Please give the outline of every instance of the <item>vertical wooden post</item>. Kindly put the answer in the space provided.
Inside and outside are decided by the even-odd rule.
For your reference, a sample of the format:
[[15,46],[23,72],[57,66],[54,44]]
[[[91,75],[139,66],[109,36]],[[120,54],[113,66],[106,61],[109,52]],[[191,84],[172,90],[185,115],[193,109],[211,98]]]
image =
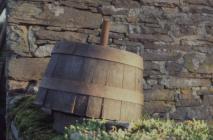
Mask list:
[[107,47],[108,46],[109,34],[110,27],[110,23],[109,19],[104,19],[103,24],[101,38],[101,46],[103,47]]

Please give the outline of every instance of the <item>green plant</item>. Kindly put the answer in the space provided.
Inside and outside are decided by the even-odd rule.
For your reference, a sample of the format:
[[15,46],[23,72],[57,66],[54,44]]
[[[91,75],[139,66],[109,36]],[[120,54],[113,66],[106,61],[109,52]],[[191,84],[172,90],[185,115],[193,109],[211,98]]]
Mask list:
[[32,104],[35,98],[34,96],[28,96],[21,99],[16,103],[14,108],[10,111],[9,116],[10,120],[14,120],[15,124],[19,130],[21,135],[22,136],[24,140],[62,140],[64,139],[62,135],[60,135],[57,133],[52,129],[52,125],[53,121],[50,116],[42,112],[39,108]]
[[171,120],[149,119],[142,119],[138,121],[131,124],[128,130],[124,130],[118,129],[115,127],[111,130],[106,130],[105,125],[106,121],[95,121],[97,120],[84,121],[82,124],[72,125],[66,128],[65,135],[65,139],[68,140],[123,140],[140,140],[144,139],[149,140],[165,140],[169,139],[182,140],[208,140],[212,139],[212,131],[204,121],[200,121],[196,120],[189,121],[177,123],[176,122]]

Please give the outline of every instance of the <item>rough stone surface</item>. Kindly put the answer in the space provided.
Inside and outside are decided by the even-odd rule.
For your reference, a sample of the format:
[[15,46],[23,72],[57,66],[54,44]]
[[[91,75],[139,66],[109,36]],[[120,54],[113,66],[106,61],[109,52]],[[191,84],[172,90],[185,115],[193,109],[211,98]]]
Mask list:
[[26,84],[27,86],[25,91],[33,93],[37,92],[37,84],[41,76],[51,54],[51,52],[57,41],[66,40],[87,43],[95,45],[100,44],[101,24],[104,17],[110,18],[111,26],[108,46],[129,51],[144,57],[144,73],[143,77],[145,101],[144,111],[155,117],[171,118],[180,120],[196,118],[201,119],[212,119],[213,113],[212,103],[213,73],[213,9],[213,4],[212,0],[106,0],[102,1],[98,0],[65,0],[61,1],[41,0],[28,1],[22,0],[8,0],[8,7],[7,51],[9,50],[7,74],[8,82],[8,91],[12,96],[12,91],[19,89],[25,89]]
[[40,58],[11,58],[8,63],[8,77],[13,79],[16,80],[24,81],[39,80],[41,79],[44,72],[49,61],[49,59],[48,58],[44,59]]
[[159,89],[157,90],[145,90],[144,93],[145,102],[146,100],[147,102],[150,101],[174,101],[175,95],[176,94],[172,91],[163,89]]
[[161,81],[161,84],[167,87],[168,88],[183,88],[192,87],[207,86],[207,87],[211,86],[211,81],[207,79],[193,79],[185,78],[169,77],[165,77],[167,78],[163,78]]
[[25,91],[28,85],[28,82],[22,81],[8,80],[8,90],[12,92],[10,93],[20,93]]
[[39,2],[35,4],[27,2],[20,1],[15,5],[11,11],[9,18],[8,17],[9,22],[22,23],[37,24],[46,26],[50,25],[51,26],[57,26],[62,28],[63,29],[74,28],[78,27],[89,28],[96,28],[100,26],[102,18],[100,14],[94,13],[88,11],[82,10],[78,10],[71,7],[60,7],[60,8],[62,12],[56,13],[57,12],[54,7],[53,3],[45,4],[41,4],[43,3]]

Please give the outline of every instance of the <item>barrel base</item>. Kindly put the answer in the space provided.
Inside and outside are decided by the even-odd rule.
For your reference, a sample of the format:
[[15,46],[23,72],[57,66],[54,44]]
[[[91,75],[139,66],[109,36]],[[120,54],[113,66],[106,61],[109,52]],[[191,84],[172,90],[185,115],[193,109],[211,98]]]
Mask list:
[[53,113],[54,121],[53,125],[53,129],[60,133],[63,133],[65,129],[65,127],[69,126],[70,125],[76,125],[74,124],[79,123],[84,122],[82,121],[86,118],[81,117],[68,114],[60,112],[54,111]]
[[[67,114],[62,112],[54,111],[53,113],[54,121],[53,125],[53,129],[60,133],[63,133],[65,129],[65,127],[69,126],[70,125],[75,125],[77,123],[81,123],[85,120],[88,120],[92,118],[88,118],[76,116],[69,114]],[[106,129],[108,130],[112,130],[114,127],[115,126],[120,129],[128,129],[129,125],[129,122],[125,121],[115,121],[107,120],[106,125]]]

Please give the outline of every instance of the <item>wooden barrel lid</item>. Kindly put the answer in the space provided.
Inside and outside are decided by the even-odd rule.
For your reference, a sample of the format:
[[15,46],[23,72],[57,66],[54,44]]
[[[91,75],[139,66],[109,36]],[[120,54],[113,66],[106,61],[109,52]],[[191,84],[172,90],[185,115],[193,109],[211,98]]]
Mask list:
[[115,62],[124,64],[136,67],[142,69],[143,69],[143,58],[140,56],[133,53],[121,50],[115,48],[111,48],[109,47],[105,48],[97,46],[94,46],[86,44],[81,43],[65,42],[59,42],[54,49],[52,53],[53,54],[63,54],[79,56],[87,57],[92,58],[105,60]]

